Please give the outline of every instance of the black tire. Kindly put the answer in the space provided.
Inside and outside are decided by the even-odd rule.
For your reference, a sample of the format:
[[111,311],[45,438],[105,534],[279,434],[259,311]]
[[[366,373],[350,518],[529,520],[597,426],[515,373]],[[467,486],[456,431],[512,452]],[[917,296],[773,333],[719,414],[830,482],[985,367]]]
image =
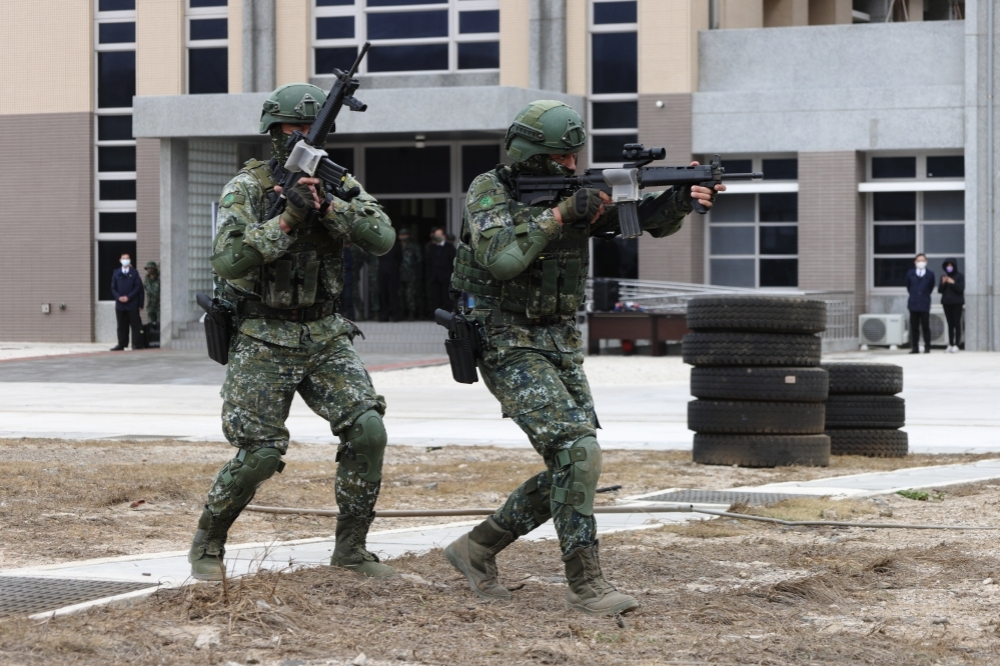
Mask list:
[[821,352],[821,339],[814,335],[751,333],[739,332],[697,332],[684,335],[682,342],[683,362],[696,366],[764,366],[815,367],[820,364]]
[[693,454],[693,461],[700,464],[723,465],[736,465],[744,467],[771,467],[789,465],[828,466],[830,456],[830,438],[825,435],[724,435],[699,433],[694,435]]
[[894,395],[900,393],[903,389],[903,367],[891,364],[859,363],[829,363],[820,366],[829,373],[829,395],[859,394],[874,395]]
[[691,370],[691,394],[697,398],[712,399],[818,402],[826,400],[828,393],[828,377],[826,371],[816,367],[794,368],[750,367],[696,367]]
[[713,296],[694,298],[687,303],[687,326],[694,331],[709,331],[713,330],[811,334],[826,331],[826,305],[823,301],[795,298],[748,296]]
[[826,428],[868,429],[899,428],[905,425],[905,400],[896,396],[884,395],[831,395],[826,402]]
[[872,457],[905,457],[908,452],[908,433],[898,430],[880,429],[840,429],[826,431],[831,441],[831,455],[856,455]]
[[732,434],[820,434],[824,433],[824,403],[695,400],[688,403],[688,428],[699,433]]

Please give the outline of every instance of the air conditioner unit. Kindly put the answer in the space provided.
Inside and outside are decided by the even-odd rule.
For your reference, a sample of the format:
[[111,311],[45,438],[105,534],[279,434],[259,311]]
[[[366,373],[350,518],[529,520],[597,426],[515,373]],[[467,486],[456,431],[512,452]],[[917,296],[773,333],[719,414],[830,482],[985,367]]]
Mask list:
[[898,314],[864,314],[859,316],[859,329],[862,347],[869,345],[897,346],[907,344],[909,339],[907,328],[906,316]]
[[947,347],[949,343],[947,332],[947,320],[941,305],[931,305],[930,316],[931,345],[936,346]]

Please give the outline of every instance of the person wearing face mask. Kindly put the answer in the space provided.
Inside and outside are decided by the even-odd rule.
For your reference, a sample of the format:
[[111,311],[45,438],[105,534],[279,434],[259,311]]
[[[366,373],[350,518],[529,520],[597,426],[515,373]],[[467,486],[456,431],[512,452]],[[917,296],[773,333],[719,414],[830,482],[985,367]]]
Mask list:
[[964,295],[965,279],[963,274],[958,270],[957,261],[953,258],[947,258],[942,265],[944,272],[937,290],[941,295],[941,301],[947,321],[949,341],[949,345],[947,349],[948,353],[958,353],[961,342],[961,323],[965,300]]
[[919,340],[921,331],[924,339],[924,352],[929,354],[931,341],[930,328],[930,314],[931,296],[936,282],[934,273],[927,268],[927,257],[923,254],[918,254],[914,260],[915,268],[909,270],[906,279],[907,290],[909,294],[908,305],[910,316],[911,354],[919,354]]
[[123,253],[120,258],[121,268],[114,270],[112,277],[111,288],[115,303],[118,344],[110,351],[122,351],[129,345],[129,331],[131,328],[132,349],[142,349],[141,324],[139,310],[143,307],[144,295],[144,288],[137,270],[131,266],[131,259],[128,253]]

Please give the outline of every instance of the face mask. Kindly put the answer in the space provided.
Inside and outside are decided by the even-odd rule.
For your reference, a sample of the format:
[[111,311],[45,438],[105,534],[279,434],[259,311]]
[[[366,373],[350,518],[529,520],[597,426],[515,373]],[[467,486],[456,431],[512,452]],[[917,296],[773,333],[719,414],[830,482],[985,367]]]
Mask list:
[[130,264],[130,259],[121,259],[120,262],[123,267],[128,267]]
[[918,261],[920,262],[916,262],[916,265],[917,269],[921,270],[925,269],[927,265],[927,261]]
[[954,267],[949,265],[949,266],[946,267],[946,272],[949,273],[949,274],[954,272]]

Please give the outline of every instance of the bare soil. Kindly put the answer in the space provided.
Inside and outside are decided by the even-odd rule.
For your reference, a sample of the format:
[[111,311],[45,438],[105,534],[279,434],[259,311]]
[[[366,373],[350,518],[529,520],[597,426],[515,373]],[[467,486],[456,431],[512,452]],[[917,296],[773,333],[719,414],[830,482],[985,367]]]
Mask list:
[[[997,532],[904,531],[863,528],[790,528],[724,519],[603,536],[602,559],[608,577],[643,604],[625,619],[593,618],[564,609],[562,565],[554,542],[517,541],[498,557],[503,581],[514,593],[511,602],[485,602],[474,596],[438,551],[393,560],[403,577],[377,581],[360,579],[348,572],[319,568],[280,575],[266,572],[230,582],[168,590],[130,606],[98,609],[41,623],[11,618],[0,620],[0,664],[347,664],[366,653],[368,665],[405,664],[947,664],[1000,663],[1000,560],[996,553]],[[204,493],[218,467],[232,454],[225,445],[176,442],[72,442],[45,440],[0,441],[0,524],[4,567],[186,547]],[[492,506],[542,464],[529,450],[451,447],[433,451],[399,446],[389,449],[382,508]],[[670,487],[719,488],[912,466],[971,461],[980,456],[912,456],[901,460],[836,459],[832,467],[756,470],[692,465],[686,452],[607,452],[602,485],[623,484],[619,497]],[[779,517],[914,523],[993,524],[1000,497],[1000,482],[945,488],[930,502],[895,496],[859,501],[797,500],[762,508],[735,510]],[[285,506],[333,506],[333,447],[292,446],[286,471],[260,489],[256,502]],[[236,523],[233,542],[329,535],[333,529],[330,519],[247,514]],[[375,529],[414,523],[380,520]],[[128,508],[137,498],[147,500],[141,509]]]

